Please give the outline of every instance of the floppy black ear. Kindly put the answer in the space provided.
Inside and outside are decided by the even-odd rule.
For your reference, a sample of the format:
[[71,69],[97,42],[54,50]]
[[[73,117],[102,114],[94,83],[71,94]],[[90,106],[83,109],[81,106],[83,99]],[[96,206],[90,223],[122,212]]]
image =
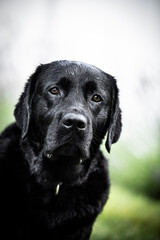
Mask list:
[[112,97],[111,102],[110,115],[108,127],[108,133],[106,143],[106,148],[109,153],[110,153],[111,147],[112,144],[118,141],[119,137],[120,137],[122,125],[121,120],[121,111],[119,106],[118,89],[116,85],[116,81],[113,77],[112,79],[114,82],[114,84],[112,84]]
[[20,128],[22,131],[22,132],[21,136],[23,140],[26,136],[28,131],[30,121],[31,107],[33,97],[35,93],[36,87],[37,77],[40,72],[41,65],[36,69],[35,73],[32,74],[25,86],[24,91],[20,97],[18,102],[15,108],[14,114],[16,119],[17,124]]

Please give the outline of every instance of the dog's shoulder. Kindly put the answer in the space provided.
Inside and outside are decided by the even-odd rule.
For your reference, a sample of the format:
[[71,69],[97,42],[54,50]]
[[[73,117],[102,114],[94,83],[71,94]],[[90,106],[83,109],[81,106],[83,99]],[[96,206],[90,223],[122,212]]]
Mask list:
[[98,214],[102,211],[103,207],[106,202],[108,198],[109,191],[110,185],[108,167],[108,161],[104,156],[100,150],[96,153],[95,159],[92,159],[93,161],[95,160],[96,163],[93,168],[89,175],[87,180],[79,187],[79,191],[77,195],[76,193],[77,198],[80,198],[78,202],[83,205],[83,211],[85,208],[89,215],[90,210],[96,214],[98,213]]
[[[13,195],[15,200],[19,198],[20,198],[20,194],[23,194],[22,191],[24,187],[24,183],[25,179],[28,169],[26,168],[26,164],[23,152],[22,153],[21,142],[21,132],[16,123],[14,123],[10,125],[4,130],[0,136],[0,184],[1,192],[4,197],[4,198],[7,203],[5,203],[6,207],[9,200],[11,195],[12,195],[12,202],[13,204]],[[14,205],[12,204],[10,203],[12,207]]]
[[0,135],[0,140],[7,138],[11,139],[14,138],[15,140],[16,136],[19,137],[20,137],[20,130],[16,123],[14,123],[16,122],[12,123],[4,129],[2,133]]
[[[93,169],[93,170],[89,176],[88,180],[90,187],[89,187],[91,191],[93,191],[97,193],[97,195],[108,195],[109,187],[110,187],[109,174],[108,165],[108,161],[101,151],[99,150],[96,155],[95,157],[96,161],[96,165]],[[106,201],[106,198],[105,199]]]
[[16,124],[17,123],[13,123],[10,125],[1,133],[0,138],[0,159],[2,163],[3,159],[5,161],[9,160],[11,158],[15,157],[15,155],[19,149],[20,143],[20,138],[21,134],[20,130]]

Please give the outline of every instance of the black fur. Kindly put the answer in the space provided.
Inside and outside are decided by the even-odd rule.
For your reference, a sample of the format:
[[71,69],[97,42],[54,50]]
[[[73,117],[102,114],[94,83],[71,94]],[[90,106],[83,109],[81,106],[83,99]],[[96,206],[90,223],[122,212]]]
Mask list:
[[[115,79],[94,66],[78,62],[64,61],[58,61],[39,66],[27,82],[24,90],[15,109],[15,114],[16,122],[6,128],[0,137],[0,231],[4,239],[10,239],[12,238],[24,240],[35,239],[74,240],[85,240],[89,239],[93,224],[97,216],[102,210],[105,203],[108,197],[109,189],[109,181],[107,161],[98,149],[107,131],[106,149],[110,152],[111,144],[117,141],[120,135],[121,129],[121,112],[119,107],[118,90]],[[57,185],[61,183],[59,192],[56,196]]]

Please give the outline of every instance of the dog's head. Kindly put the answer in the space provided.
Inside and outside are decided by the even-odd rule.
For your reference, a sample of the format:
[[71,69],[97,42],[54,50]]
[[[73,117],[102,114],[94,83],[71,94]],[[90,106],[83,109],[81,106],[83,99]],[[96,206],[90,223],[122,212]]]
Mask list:
[[[88,170],[92,159],[107,132],[106,148],[110,153],[111,144],[117,141],[120,135],[121,129],[121,112],[119,107],[118,90],[115,79],[94,66],[78,62],[64,61],[58,61],[52,63],[39,66],[26,84],[25,89],[16,107],[15,112],[16,121],[22,132],[22,141],[32,143],[36,160],[31,165],[37,164],[36,168],[41,169],[40,171],[36,170],[40,176],[44,169],[53,181],[62,181],[71,182],[76,179],[80,179],[80,176],[84,176]],[[47,178],[46,175],[42,178]]]

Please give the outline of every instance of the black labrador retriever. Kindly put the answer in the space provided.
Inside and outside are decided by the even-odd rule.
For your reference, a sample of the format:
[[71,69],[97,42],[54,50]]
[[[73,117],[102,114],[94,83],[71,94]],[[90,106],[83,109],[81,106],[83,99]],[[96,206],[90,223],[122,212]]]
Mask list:
[[119,107],[118,90],[115,79],[110,75],[93,66],[79,62],[73,61],[57,61],[49,64],[40,65],[29,79],[15,109],[15,114],[16,122],[6,128],[0,137],[0,228],[2,239],[16,239],[27,240],[31,239],[76,240],[85,240],[89,239],[93,224],[97,216],[102,210],[105,203],[108,197],[109,189],[109,181],[107,161],[99,149],[102,140],[107,132],[106,149],[110,152],[111,144],[116,142],[120,136],[121,128],[121,111]]

